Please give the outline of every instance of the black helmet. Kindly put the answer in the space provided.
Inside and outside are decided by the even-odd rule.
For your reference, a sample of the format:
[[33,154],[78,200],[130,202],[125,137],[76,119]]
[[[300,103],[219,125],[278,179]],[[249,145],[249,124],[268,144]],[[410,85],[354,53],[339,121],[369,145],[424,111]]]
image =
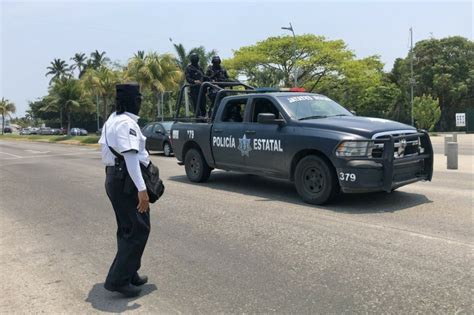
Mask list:
[[126,111],[134,114],[138,115],[141,105],[141,98],[140,87],[138,83],[132,82],[133,83],[117,84],[116,87],[116,106],[117,114],[120,114]]
[[221,60],[219,56],[213,56],[211,62],[214,65],[219,65],[221,64]]
[[189,59],[191,63],[192,64],[196,65],[199,61],[199,55],[196,53],[192,53],[191,55],[190,53]]

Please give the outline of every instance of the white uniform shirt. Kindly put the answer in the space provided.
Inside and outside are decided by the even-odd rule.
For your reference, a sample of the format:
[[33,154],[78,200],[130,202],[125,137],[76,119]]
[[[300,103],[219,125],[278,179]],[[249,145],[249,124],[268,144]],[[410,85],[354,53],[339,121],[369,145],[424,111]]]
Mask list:
[[131,113],[127,112],[117,115],[115,112],[110,115],[102,129],[102,133],[99,142],[101,144],[102,152],[102,162],[107,166],[113,166],[115,163],[115,156],[107,146],[111,147],[120,154],[131,151],[137,152],[139,161],[146,166],[148,166],[150,160],[149,155],[145,148],[146,137],[142,133],[137,123],[139,117]]
[[142,176],[139,163],[148,166],[150,159],[145,147],[146,137],[142,134],[137,122],[139,117],[129,112],[117,115],[116,112],[110,115],[103,127],[101,137],[98,142],[101,144],[102,158],[102,162],[107,166],[114,166],[116,157],[113,152],[109,149],[110,145],[116,152],[124,157],[126,164],[127,170],[139,192],[146,189]]

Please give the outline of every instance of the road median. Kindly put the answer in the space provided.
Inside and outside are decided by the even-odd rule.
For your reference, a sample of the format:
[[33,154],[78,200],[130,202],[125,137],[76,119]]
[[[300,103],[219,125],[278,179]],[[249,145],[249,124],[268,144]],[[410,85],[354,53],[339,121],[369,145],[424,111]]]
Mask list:
[[8,134],[10,135],[0,135],[0,140],[19,141],[38,142],[57,143],[73,145],[99,146],[98,145],[99,136],[80,136],[58,135],[14,135]]

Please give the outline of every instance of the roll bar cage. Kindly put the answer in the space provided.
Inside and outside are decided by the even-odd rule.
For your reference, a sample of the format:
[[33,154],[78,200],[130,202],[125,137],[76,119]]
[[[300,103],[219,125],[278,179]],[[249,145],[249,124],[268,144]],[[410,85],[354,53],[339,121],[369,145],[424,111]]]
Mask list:
[[[200,86],[198,97],[198,103],[196,108],[200,108],[201,102],[206,102],[205,95],[208,88],[212,88],[218,91],[213,105],[212,103],[211,105],[209,118],[205,119],[197,116],[198,111],[196,110],[193,118],[186,117],[186,118],[179,117],[179,113],[181,106],[183,102],[183,98],[186,88],[196,86],[195,84],[191,84],[185,83],[180,89],[178,97],[176,104],[175,121],[198,121],[202,122],[211,121],[214,119],[221,99],[230,94],[235,94],[256,93],[255,88],[251,86],[241,82],[237,81],[229,81],[225,82],[203,82]],[[240,86],[246,89],[244,90],[240,90],[224,89],[227,87],[237,87]]]

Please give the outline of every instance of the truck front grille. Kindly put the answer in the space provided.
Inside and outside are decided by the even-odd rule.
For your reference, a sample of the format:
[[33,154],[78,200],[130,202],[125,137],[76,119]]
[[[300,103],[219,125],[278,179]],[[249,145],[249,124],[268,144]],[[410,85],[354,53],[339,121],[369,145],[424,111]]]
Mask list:
[[372,152],[372,157],[376,158],[380,158],[383,156],[384,146],[384,141],[382,140],[390,139],[390,136],[396,137],[403,136],[403,138],[396,139],[394,143],[394,159],[402,158],[408,156],[417,155],[424,152],[420,145],[420,140],[419,136],[415,135],[410,135],[416,132],[410,131],[406,132],[394,131],[393,132],[385,133],[373,136],[374,142],[374,146]]

